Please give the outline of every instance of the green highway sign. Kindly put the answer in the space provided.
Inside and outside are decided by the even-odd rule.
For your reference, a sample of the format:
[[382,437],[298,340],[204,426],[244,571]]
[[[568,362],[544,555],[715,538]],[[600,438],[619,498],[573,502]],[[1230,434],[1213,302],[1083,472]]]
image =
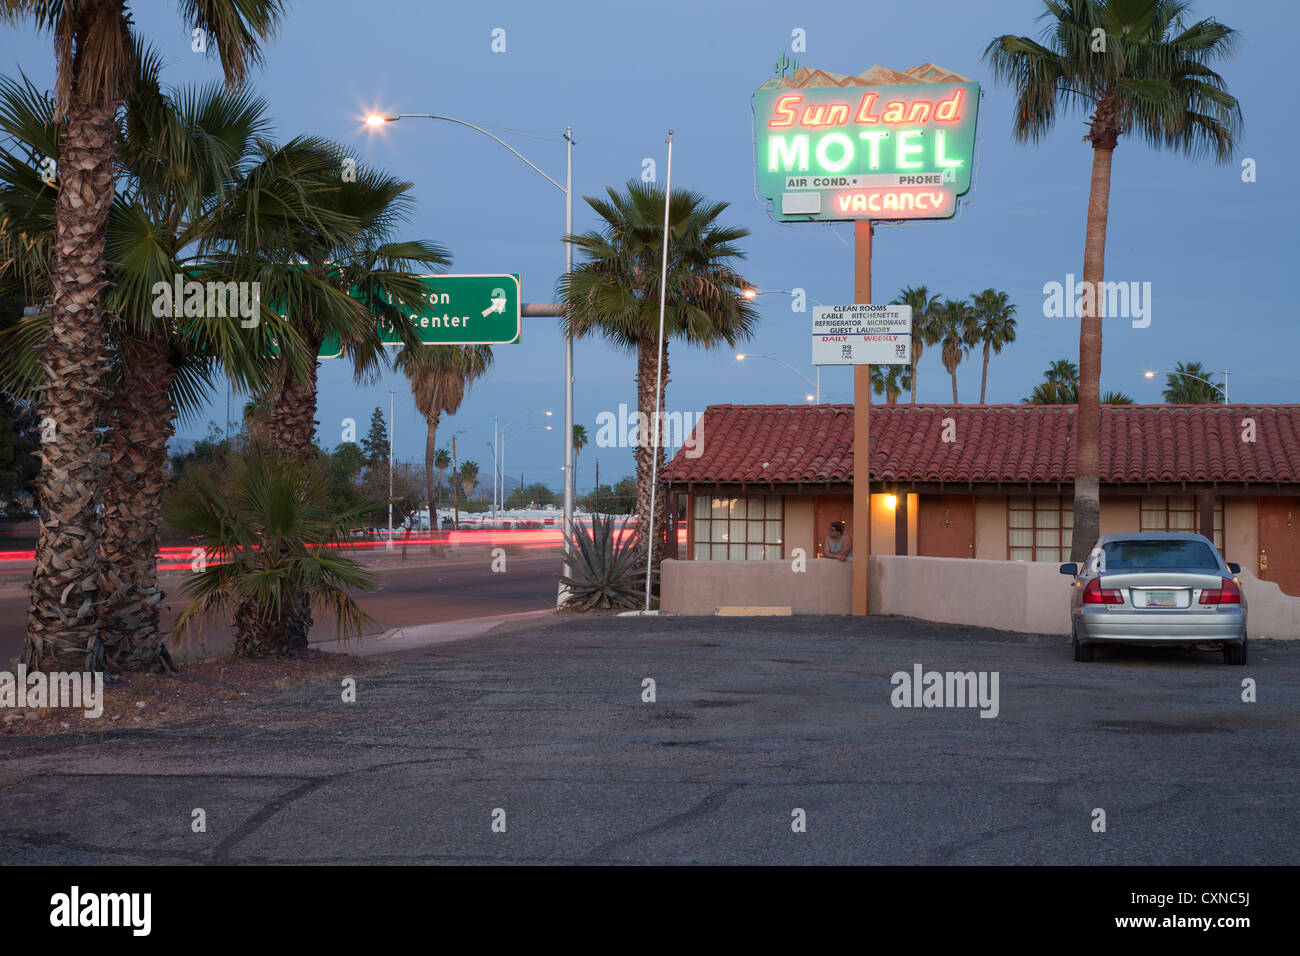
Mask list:
[[[418,302],[399,304],[422,342],[429,345],[460,344],[514,344],[521,340],[522,295],[520,276],[507,274],[419,276],[425,291]],[[396,330],[381,321],[379,332],[385,344],[400,345]]]

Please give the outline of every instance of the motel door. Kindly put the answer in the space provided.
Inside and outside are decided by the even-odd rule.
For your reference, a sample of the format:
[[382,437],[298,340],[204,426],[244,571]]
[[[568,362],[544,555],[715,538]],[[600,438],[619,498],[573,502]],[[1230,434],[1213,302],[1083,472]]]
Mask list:
[[[839,520],[844,523],[846,535],[852,535],[852,515],[853,511],[851,495],[819,495],[814,498],[814,529],[815,537],[814,554],[821,558],[831,522]],[[854,545],[856,551],[857,545],[856,541]]]
[[1259,578],[1276,583],[1287,594],[1300,597],[1300,500],[1293,496],[1270,497],[1261,495],[1258,499],[1258,537],[1260,550],[1256,573]]
[[974,497],[967,495],[932,495],[920,494],[919,499],[918,528],[918,552],[919,556],[975,558],[975,518]]

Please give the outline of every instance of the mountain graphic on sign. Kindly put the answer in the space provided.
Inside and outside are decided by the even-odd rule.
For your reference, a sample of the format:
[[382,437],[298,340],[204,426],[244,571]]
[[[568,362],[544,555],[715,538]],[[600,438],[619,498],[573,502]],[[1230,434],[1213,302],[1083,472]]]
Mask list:
[[833,72],[801,67],[787,76],[769,78],[758,89],[789,89],[823,87],[871,86],[899,84],[969,82],[969,78],[928,62],[901,72],[876,64],[857,76],[846,75]]

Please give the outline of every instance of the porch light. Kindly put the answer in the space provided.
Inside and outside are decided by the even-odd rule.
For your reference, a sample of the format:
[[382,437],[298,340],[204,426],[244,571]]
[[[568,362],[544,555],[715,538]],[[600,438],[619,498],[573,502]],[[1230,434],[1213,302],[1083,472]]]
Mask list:
[[890,494],[885,496],[884,502],[887,509],[891,511],[895,511],[897,504],[897,496]]

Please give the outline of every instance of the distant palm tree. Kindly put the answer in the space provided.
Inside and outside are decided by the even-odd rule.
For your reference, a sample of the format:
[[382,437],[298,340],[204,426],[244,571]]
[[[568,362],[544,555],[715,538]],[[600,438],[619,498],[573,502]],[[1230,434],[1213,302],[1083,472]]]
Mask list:
[[574,423],[573,428],[573,437],[575,477],[576,483],[577,462],[579,454],[588,442],[588,435],[584,425]]
[[[449,452],[446,448],[436,449],[433,458],[433,467],[437,470],[438,476],[438,484],[436,490],[436,495],[440,498],[446,469],[450,467],[451,463],[451,456]],[[431,510],[431,521],[433,520]],[[426,473],[428,466],[426,463]]]
[[925,285],[917,287],[904,287],[891,303],[909,305],[912,310],[912,349],[910,371],[910,403],[915,405],[918,381],[918,362],[926,346],[936,344],[938,340],[937,313],[940,299],[938,295],[930,295]]
[[[635,448],[639,538],[649,546],[652,566],[657,567],[661,557],[664,522],[663,495],[656,496],[655,514],[650,514],[651,476],[656,459],[661,474],[665,447],[654,438],[656,403],[663,410],[669,373],[668,342],[660,340],[658,329],[665,212],[664,188],[631,179],[623,191],[607,188],[607,198],[585,197],[600,220],[600,230],[567,237],[584,259],[559,281],[559,296],[566,305],[565,330],[578,338],[598,333],[617,347],[636,350],[638,412],[650,435]],[[748,229],[719,223],[728,203],[710,201],[697,192],[679,191],[668,200],[669,236],[664,320],[666,337],[706,348],[734,344],[751,337],[759,315],[744,293],[750,286],[731,263],[745,256],[737,242],[749,235]],[[662,384],[656,396],[656,374],[662,345]]]
[[1161,394],[1167,404],[1223,404],[1224,398],[1222,390],[1213,380],[1213,373],[1207,369],[1199,362],[1185,362],[1176,363],[1175,371],[1166,375],[1166,387]]
[[871,369],[872,387],[874,395],[885,395],[887,405],[896,405],[902,390],[911,390],[912,380],[912,369],[910,365],[888,364],[890,365],[872,364]]
[[1044,383],[1037,384],[1029,397],[1022,399],[1022,404],[1051,405],[1078,404],[1079,369],[1074,363],[1066,359],[1053,361],[1045,373]]
[[979,404],[985,404],[988,365],[991,351],[999,355],[1003,346],[1014,341],[1016,334],[1015,305],[1009,303],[1008,294],[990,288],[973,296],[973,307],[978,339],[983,345],[983,361]]
[[938,309],[938,343],[941,347],[941,358],[944,366],[952,378],[953,399],[954,405],[959,403],[956,372],[958,367],[976,341],[975,317],[971,307],[965,299],[960,300],[946,299]]
[[[449,455],[436,447],[436,436],[442,415],[455,415],[474,382],[485,374],[494,361],[491,347],[486,345],[421,345],[403,347],[397,354],[393,364],[407,376],[416,408],[426,420],[425,475],[427,500],[434,501],[433,472],[438,469],[440,485],[442,470],[451,464]],[[445,456],[439,465],[439,455]]]
[[478,483],[478,479],[479,467],[476,462],[467,460],[461,464],[460,471],[460,476],[461,488],[466,498],[467,502],[472,498],[473,492]]
[[[1121,134],[1137,135],[1153,148],[1167,147],[1193,157],[1207,152],[1220,164],[1233,160],[1241,124],[1241,108],[1211,64],[1230,55],[1237,39],[1234,30],[1211,19],[1187,23],[1188,0],[1045,0],[1043,42],[1011,34],[994,37],[984,51],[996,77],[1013,85],[1017,94],[1013,114],[1014,135],[1019,142],[1037,142],[1053,126],[1062,105],[1092,110],[1085,139],[1094,148],[1085,239],[1083,281],[1095,291],[1104,278],[1104,261],[1113,153]],[[1080,364],[1082,373],[1075,454],[1073,561],[1084,562],[1099,534],[1101,319],[1093,295],[1080,316]]]
[[1134,400],[1129,396],[1120,392],[1108,391],[1101,396],[1101,404],[1106,405],[1134,405]]

